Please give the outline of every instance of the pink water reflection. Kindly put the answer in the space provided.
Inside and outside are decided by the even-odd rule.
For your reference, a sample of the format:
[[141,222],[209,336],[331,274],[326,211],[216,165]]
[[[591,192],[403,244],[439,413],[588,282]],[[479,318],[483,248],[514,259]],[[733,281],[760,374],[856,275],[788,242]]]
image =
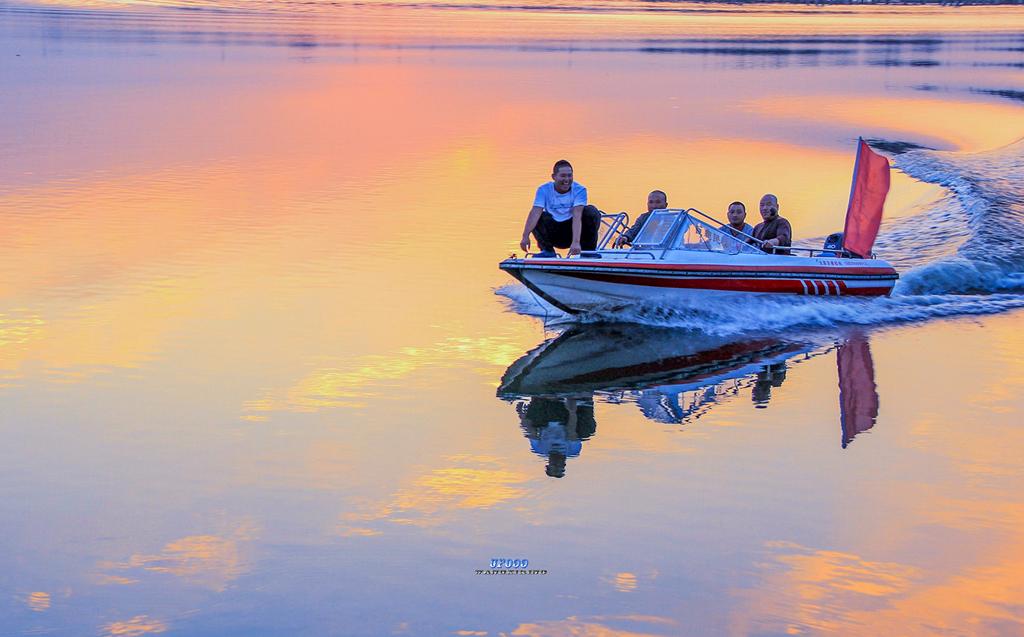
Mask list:
[[[878,419],[844,431],[836,359],[847,334],[830,333],[790,352],[783,384],[772,370],[747,370],[696,419],[665,423],[643,411],[656,397],[592,395],[596,428],[560,480],[548,477],[510,405],[493,396],[505,369],[544,339],[537,320],[512,313],[492,291],[506,282],[494,263],[515,249],[533,190],[558,156],[571,158],[598,206],[637,213],[651,188],[666,189],[671,203],[721,213],[728,202],[774,191],[802,238],[840,229],[857,135],[966,151],[984,150],[1020,137],[1019,106],[985,91],[1016,86],[1012,67],[973,67],[970,46],[906,51],[889,66],[874,65],[884,46],[857,41],[849,54],[736,54],[707,36],[762,39],[822,35],[1014,31],[1020,16],[1009,9],[843,9],[843,14],[714,6],[677,13],[624,11],[621,2],[610,12],[495,11],[367,7],[277,21],[264,15],[163,20],[141,9],[101,33],[93,16],[46,32],[51,15],[8,14],[3,51],[21,55],[6,64],[0,204],[0,390],[9,496],[4,499],[11,606],[0,609],[18,629],[110,634],[189,632],[349,633],[678,634],[781,632],[877,634],[978,627],[997,635],[1020,625],[1014,576],[1021,568],[1019,438],[1022,345],[1013,315],[868,332]],[[474,580],[472,572],[491,557],[523,554],[553,574],[526,586]],[[887,215],[915,216],[946,194],[896,172]],[[643,52],[648,37],[659,47],[719,47],[707,52]],[[757,382],[771,386],[770,401],[755,399]],[[152,42],[136,37],[148,21]]]

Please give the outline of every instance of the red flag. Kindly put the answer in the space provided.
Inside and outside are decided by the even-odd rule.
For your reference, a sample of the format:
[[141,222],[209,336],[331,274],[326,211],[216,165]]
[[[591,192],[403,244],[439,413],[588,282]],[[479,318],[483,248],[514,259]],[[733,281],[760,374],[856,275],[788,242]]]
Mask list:
[[845,225],[843,243],[845,249],[864,258],[870,258],[872,247],[880,226],[884,204],[890,185],[890,166],[887,158],[872,151],[862,138],[858,138],[858,150]]
[[879,409],[879,400],[874,379],[873,361],[868,341],[863,333],[855,332],[837,349],[837,360],[840,395],[840,412],[842,435],[842,447],[846,448],[856,435],[872,428],[875,424]]

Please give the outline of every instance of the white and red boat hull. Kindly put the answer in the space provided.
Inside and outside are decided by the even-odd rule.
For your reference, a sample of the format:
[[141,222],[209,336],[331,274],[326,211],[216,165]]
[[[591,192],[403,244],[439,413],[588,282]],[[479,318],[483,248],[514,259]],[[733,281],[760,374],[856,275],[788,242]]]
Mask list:
[[773,255],[727,255],[678,251],[685,259],[643,260],[629,257],[627,251],[601,251],[601,258],[545,259],[506,259],[499,266],[550,303],[571,314],[619,304],[660,303],[688,305],[731,296],[768,295],[864,296],[885,296],[890,294],[898,276],[890,264],[879,260]]

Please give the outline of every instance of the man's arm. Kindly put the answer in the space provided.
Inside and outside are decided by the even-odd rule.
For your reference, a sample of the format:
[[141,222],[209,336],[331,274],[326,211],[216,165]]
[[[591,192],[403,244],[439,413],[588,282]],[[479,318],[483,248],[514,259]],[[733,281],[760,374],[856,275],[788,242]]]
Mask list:
[[543,208],[535,205],[531,208],[526,221],[520,245],[521,249],[528,253],[531,245],[530,240],[530,235],[535,228],[543,212]]
[[570,256],[581,254],[581,246],[580,242],[581,238],[583,205],[578,205],[573,207],[571,211],[572,215],[572,242],[568,254]]
[[578,407],[576,399],[570,398],[566,400],[566,406],[569,416],[566,425],[567,436],[568,440],[579,440],[578,429],[578,418],[577,411]]
[[792,231],[790,223],[786,220],[781,220],[778,227],[775,238],[765,241],[764,245],[773,247],[788,246],[792,244]]
[[642,213],[637,219],[632,226],[616,239],[615,247],[621,247],[625,245],[632,245],[632,244],[639,232],[641,226],[650,212],[646,213]]
[[783,222],[780,226],[777,236],[779,240],[779,245],[788,246],[792,244],[792,230],[791,225],[787,220],[783,220]]

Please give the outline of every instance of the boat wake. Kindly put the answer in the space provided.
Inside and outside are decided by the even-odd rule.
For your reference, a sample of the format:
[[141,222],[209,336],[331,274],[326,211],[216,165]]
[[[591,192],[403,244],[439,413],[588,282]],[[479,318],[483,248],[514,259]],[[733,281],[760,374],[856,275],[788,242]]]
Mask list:
[[628,322],[654,326],[698,330],[710,334],[725,336],[766,329],[830,327],[848,325],[871,326],[922,321],[938,318],[992,314],[1024,307],[1024,295],[1008,293],[996,294],[896,294],[892,297],[871,299],[798,297],[779,298],[754,297],[747,299],[727,299],[704,308],[673,307],[664,305],[645,304],[592,312],[582,316],[568,315],[536,298],[524,287],[518,284],[510,284],[496,291],[508,299],[512,309],[519,313],[545,318],[551,324],[576,322],[583,323]]
[[929,244],[949,246],[949,253],[916,265],[903,274],[895,292],[904,295],[927,294],[963,294],[1024,293],[1024,198],[1024,138],[1008,146],[992,151],[971,154],[921,150],[896,157],[896,165],[911,177],[945,187],[949,193],[939,205],[923,214],[901,220],[888,232],[881,235],[876,249],[882,253],[928,250]]
[[827,327],[846,325],[870,326],[923,321],[938,318],[992,314],[1024,307],[1024,197],[1024,139],[997,150],[971,154],[918,149],[895,157],[895,165],[913,178],[945,187],[947,194],[938,202],[916,214],[884,224],[875,245],[875,252],[895,265],[902,275],[891,298],[754,297],[724,300],[699,308],[646,304],[600,309],[583,316],[569,316],[538,298],[519,283],[497,288],[514,312],[541,317],[552,323],[573,322],[596,323],[620,321],[697,330],[721,336],[763,329]]

